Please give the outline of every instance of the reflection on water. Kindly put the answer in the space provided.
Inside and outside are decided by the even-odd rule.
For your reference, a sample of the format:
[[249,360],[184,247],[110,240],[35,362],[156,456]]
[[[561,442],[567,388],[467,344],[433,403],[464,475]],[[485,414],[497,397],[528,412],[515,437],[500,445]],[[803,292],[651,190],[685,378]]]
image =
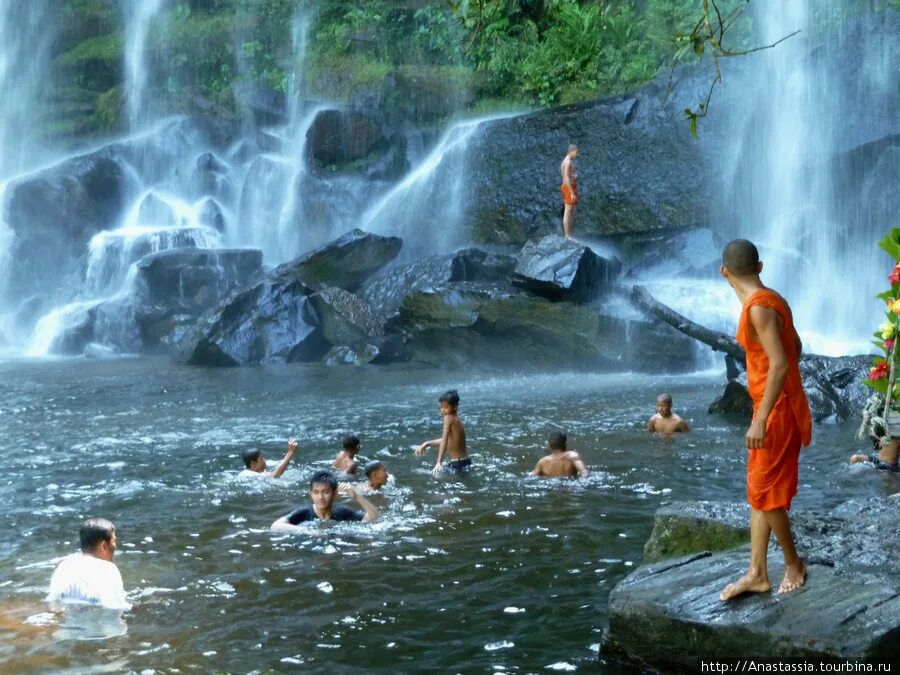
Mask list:
[[[677,499],[741,499],[743,487],[743,427],[704,412],[721,385],[721,376],[661,377],[575,373],[510,376],[480,372],[436,372],[413,368],[327,368],[308,366],[210,370],[177,368],[160,359],[119,362],[49,361],[0,363],[0,435],[6,475],[0,485],[0,519],[7,536],[0,540],[0,601],[4,608],[0,669],[7,671],[195,670],[210,671],[324,670],[529,672],[543,669],[631,672],[597,660],[609,591],[638,565],[656,507]],[[108,516],[118,527],[117,561],[134,608],[125,615],[128,633],[99,642],[52,639],[56,626],[24,625],[25,619],[46,610],[40,602],[56,561],[77,549],[77,530],[83,517]],[[396,482],[374,500],[385,516],[375,524],[316,523],[298,533],[270,532],[270,523],[306,501],[307,480],[318,469],[329,466],[347,432],[360,434],[364,457],[384,460]],[[801,489],[794,508],[828,507],[851,495],[884,494],[900,490],[897,477],[849,469],[845,459],[856,446],[849,426],[817,428],[814,445],[802,454]],[[415,445],[440,433],[437,395],[450,386],[457,387],[476,469],[463,477],[431,478],[432,458],[413,458]],[[561,425],[593,471],[586,482],[543,481],[526,476],[542,453],[547,432]],[[245,446],[261,446],[271,462],[279,460],[291,435],[301,440],[294,463],[279,481],[236,480]],[[663,388],[696,432],[670,440],[653,437],[642,431]]]

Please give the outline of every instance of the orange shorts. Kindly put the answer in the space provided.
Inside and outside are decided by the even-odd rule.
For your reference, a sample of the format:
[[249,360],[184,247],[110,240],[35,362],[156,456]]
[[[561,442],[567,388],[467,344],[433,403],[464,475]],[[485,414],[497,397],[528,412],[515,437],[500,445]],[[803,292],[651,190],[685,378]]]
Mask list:
[[577,186],[573,183],[571,191],[566,184],[561,184],[561,192],[564,204],[570,206],[575,205],[577,198]]

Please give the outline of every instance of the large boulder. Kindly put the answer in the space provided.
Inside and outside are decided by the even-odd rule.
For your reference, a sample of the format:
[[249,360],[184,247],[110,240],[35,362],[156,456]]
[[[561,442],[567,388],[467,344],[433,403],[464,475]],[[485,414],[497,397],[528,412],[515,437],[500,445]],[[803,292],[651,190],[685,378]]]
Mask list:
[[224,367],[254,364],[266,361],[314,361],[325,354],[331,346],[323,339],[319,319],[309,297],[313,290],[298,281],[274,281],[269,278],[235,295],[223,304],[205,315],[190,328],[177,337],[174,347],[175,359],[184,364]]
[[[809,401],[813,419],[817,422],[840,422],[854,417],[865,405],[870,393],[863,383],[871,363],[871,356],[861,356],[830,357],[819,355],[804,355],[799,362],[805,392]],[[752,414],[752,404],[747,387],[746,375],[742,374],[729,380],[724,393],[709,406],[709,413],[739,414],[748,417]]]
[[357,295],[336,287],[325,287],[309,297],[320,319],[323,338],[331,344],[337,346],[352,346],[364,345],[368,341],[385,335],[385,319],[364,300]]
[[475,248],[466,248],[448,255],[427,257],[408,264],[391,268],[382,275],[367,281],[359,294],[381,312],[389,316],[395,314],[406,297],[413,292],[422,289],[435,288],[452,282],[465,281],[503,281],[509,279],[517,261],[513,256],[502,253],[491,253]]
[[658,236],[643,242],[641,256],[629,266],[626,276],[629,280],[646,281],[677,277],[707,277],[715,275],[718,271],[721,263],[721,254],[727,242],[712,230],[699,228],[668,236]]
[[531,292],[554,300],[563,299],[578,302],[586,302],[609,290],[621,269],[619,260],[600,257],[588,247],[563,238],[558,235],[549,235],[540,239],[529,241],[519,254],[512,280],[514,284]]
[[387,140],[383,135],[378,124],[366,115],[358,111],[327,109],[317,113],[307,132],[306,146],[310,159],[319,166],[341,165],[367,158],[370,154],[387,147]]
[[402,246],[402,240],[397,237],[386,237],[354,229],[334,241],[277,268],[271,273],[272,279],[298,279],[313,287],[334,286],[350,291],[356,291],[363,282],[397,257]]
[[[892,562],[900,543],[894,524],[900,513],[900,501],[892,499],[852,500],[830,510],[802,512],[792,518],[798,549],[804,554],[809,572],[804,589],[779,598],[771,593],[751,594],[724,604],[717,598],[722,588],[745,572],[750,550],[740,545],[748,538],[746,506],[734,504],[673,504],[660,510],[645,556],[655,563],[643,565],[614,588],[609,599],[609,629],[604,638],[603,655],[626,660],[657,670],[695,669],[698,659],[720,659],[724,656],[821,659],[866,658],[888,663],[900,660],[900,598],[896,591],[900,575]],[[780,552],[773,551],[768,562],[773,574],[782,567]]]
[[597,314],[588,308],[567,302],[552,302],[502,284],[480,282],[453,282],[440,287],[415,291],[405,298],[400,309],[398,323],[408,335],[407,350],[411,359],[437,365],[480,363],[511,367],[583,366],[609,366],[613,361],[606,356],[606,347],[598,340],[599,320]]

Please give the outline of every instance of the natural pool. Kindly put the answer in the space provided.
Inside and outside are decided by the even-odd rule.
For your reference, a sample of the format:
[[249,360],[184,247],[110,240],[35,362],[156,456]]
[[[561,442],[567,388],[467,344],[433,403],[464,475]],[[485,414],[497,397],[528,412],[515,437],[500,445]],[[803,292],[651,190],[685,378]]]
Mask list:
[[[296,670],[342,672],[552,672],[632,672],[597,659],[609,590],[638,565],[656,507],[671,500],[741,500],[744,474],[743,424],[707,415],[706,407],[723,386],[720,372],[677,377],[573,372],[513,375],[480,371],[435,371],[406,366],[375,368],[300,366],[210,370],[176,367],[163,358],[115,361],[10,361],[0,364],[0,435],[6,471],[0,486],[4,538],[0,542],[0,602],[4,608],[0,668],[5,672],[278,672]],[[41,601],[56,559],[76,550],[79,522],[92,514],[112,519],[118,528],[119,550],[116,559],[135,607],[125,615],[126,634],[99,640],[62,639],[57,625],[21,626],[22,619],[47,611]],[[306,481],[314,470],[330,464],[343,433],[361,435],[363,456],[383,459],[397,482],[377,503],[385,517],[375,525],[324,526],[299,536],[267,531],[272,521],[305,501]],[[813,445],[803,452],[797,509],[833,506],[848,497],[882,495],[900,491],[899,478],[845,463],[857,443],[854,424],[816,427]],[[456,386],[477,470],[461,479],[432,479],[433,450],[425,460],[412,457],[415,444],[440,434],[437,395]],[[541,482],[527,476],[554,425],[563,426],[593,472],[584,482]],[[295,464],[280,481],[270,484],[236,481],[242,448],[259,444],[271,462],[280,459],[290,434],[301,439]],[[675,440],[656,439],[643,431],[658,392],[667,390],[696,431]]]

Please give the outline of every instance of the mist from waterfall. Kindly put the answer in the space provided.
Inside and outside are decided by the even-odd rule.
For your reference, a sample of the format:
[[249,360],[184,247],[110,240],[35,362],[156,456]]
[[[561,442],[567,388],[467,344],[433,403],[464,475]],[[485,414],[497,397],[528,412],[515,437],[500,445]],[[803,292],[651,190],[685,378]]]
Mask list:
[[[897,113],[872,111],[896,83],[897,48],[875,33],[860,42],[840,30],[822,43],[822,23],[838,15],[844,4],[836,0],[810,2],[774,0],[754,0],[751,8],[761,44],[770,44],[797,30],[802,32],[751,58],[752,82],[731,109],[718,108],[719,114],[728,115],[736,145],[723,189],[733,203],[734,224],[726,234],[750,239],[758,244],[764,264],[763,281],[789,298],[797,325],[809,351],[834,355],[869,351],[868,337],[879,320],[872,298],[885,287],[890,261],[874,247],[887,231],[897,225],[884,188],[900,180],[900,158],[884,159],[863,185],[853,185],[853,172],[841,167],[847,157],[870,141],[866,116]],[[862,66],[849,82],[833,65],[845,58],[859,58]]]

